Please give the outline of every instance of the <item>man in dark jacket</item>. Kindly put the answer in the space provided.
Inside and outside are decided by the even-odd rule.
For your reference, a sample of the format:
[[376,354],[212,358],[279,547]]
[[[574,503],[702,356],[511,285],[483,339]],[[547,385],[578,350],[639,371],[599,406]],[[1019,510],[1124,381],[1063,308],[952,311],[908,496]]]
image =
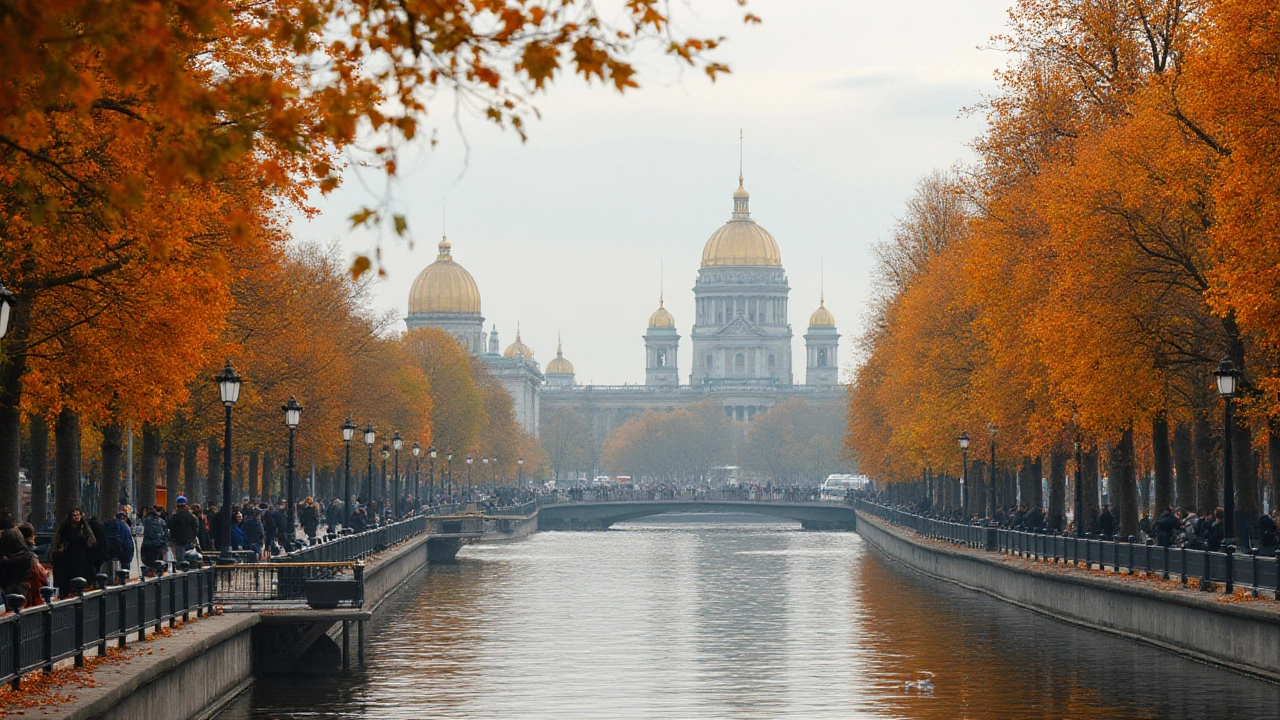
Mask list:
[[188,550],[196,546],[199,530],[199,522],[190,509],[185,496],[179,496],[176,500],[176,509],[169,522],[170,539],[175,560],[181,560]]
[[1094,525],[1094,532],[1105,538],[1110,538],[1115,534],[1116,526],[1116,522],[1114,517],[1110,510],[1108,505],[1104,504],[1101,508],[1100,512]]
[[115,560],[119,565],[119,569],[129,571],[135,553],[135,549],[131,529],[127,521],[128,517],[126,513],[122,511],[116,514],[115,518],[104,525],[105,540],[104,544],[109,560]]
[[1160,546],[1167,547],[1172,545],[1180,524],[1171,507],[1165,509],[1158,519],[1151,525],[1155,535],[1157,542]]
[[1206,540],[1207,549],[1212,552],[1220,552],[1225,538],[1225,528],[1223,519],[1224,515],[1222,508],[1215,508],[1213,515],[1213,521],[1209,528]]

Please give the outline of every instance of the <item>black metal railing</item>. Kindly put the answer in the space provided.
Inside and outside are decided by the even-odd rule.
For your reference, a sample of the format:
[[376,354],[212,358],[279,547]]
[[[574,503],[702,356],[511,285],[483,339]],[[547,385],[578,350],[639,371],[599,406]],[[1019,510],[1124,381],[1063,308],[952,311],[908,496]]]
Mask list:
[[308,601],[308,583],[344,580],[354,584],[354,597],[363,598],[363,563],[356,561],[342,562],[282,563],[258,563],[215,566],[216,582],[215,595],[219,603],[250,606],[275,603],[295,603]]
[[23,675],[39,669],[52,670],[55,663],[74,656],[76,666],[83,666],[85,652],[97,647],[99,656],[105,654],[108,644],[114,640],[123,648],[129,635],[136,633],[140,641],[149,627],[159,631],[166,623],[173,627],[179,618],[186,622],[194,612],[198,617],[212,612],[214,600],[214,571],[210,568],[178,572],[82,592],[63,600],[56,600],[0,616],[0,683],[7,682],[18,690]]
[[348,535],[341,535],[333,539],[303,548],[287,555],[287,563],[347,562],[364,559],[375,553],[416,536],[433,530],[438,523],[430,516],[416,515],[409,518]]
[[1058,533],[1034,533],[990,525],[957,523],[935,519],[859,498],[854,503],[856,508],[928,538],[986,550],[1057,563],[1082,564],[1091,568],[1148,575],[1159,574],[1164,579],[1177,578],[1183,585],[1193,582],[1205,590],[1219,583],[1228,594],[1238,586],[1251,590],[1255,597],[1263,590],[1272,591],[1280,601],[1280,567],[1275,556],[1266,556],[1254,553],[1236,553],[1232,547],[1219,552],[1138,542],[1133,538],[1114,540],[1094,538]]

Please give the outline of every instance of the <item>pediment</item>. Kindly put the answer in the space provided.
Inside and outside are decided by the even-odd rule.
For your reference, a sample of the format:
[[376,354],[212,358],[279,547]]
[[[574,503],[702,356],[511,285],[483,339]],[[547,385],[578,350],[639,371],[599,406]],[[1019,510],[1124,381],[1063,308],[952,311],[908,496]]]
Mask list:
[[729,323],[715,332],[714,335],[740,335],[763,336],[765,333],[761,328],[745,319],[743,316],[737,316]]

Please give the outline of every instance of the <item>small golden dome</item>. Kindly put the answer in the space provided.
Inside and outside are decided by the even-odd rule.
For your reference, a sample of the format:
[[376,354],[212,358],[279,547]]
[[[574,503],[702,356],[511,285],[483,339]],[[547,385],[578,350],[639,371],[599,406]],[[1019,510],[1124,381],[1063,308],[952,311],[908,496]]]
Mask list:
[[421,271],[411,287],[408,309],[410,313],[481,313],[480,295],[477,284],[467,270],[453,260],[451,254],[451,244],[445,237],[438,245],[439,253],[435,261]]
[[649,328],[675,328],[675,320],[671,313],[665,309],[663,302],[660,298],[660,307],[652,313],[647,324]]
[[825,308],[825,302],[822,300],[819,308],[812,313],[809,320],[809,327],[835,327],[836,323],[833,315],[829,310]]
[[740,185],[733,194],[734,210],[731,219],[712,234],[705,244],[701,263],[701,267],[738,266],[781,266],[780,252],[777,242],[769,232],[749,217],[749,194],[742,185],[740,177]]
[[547,375],[574,375],[574,368],[572,363],[563,357],[561,345],[558,343],[556,357],[549,362],[545,371]]
[[516,340],[503,351],[504,358],[515,359],[522,356],[524,360],[531,362],[534,360],[534,351],[522,342],[518,326]]

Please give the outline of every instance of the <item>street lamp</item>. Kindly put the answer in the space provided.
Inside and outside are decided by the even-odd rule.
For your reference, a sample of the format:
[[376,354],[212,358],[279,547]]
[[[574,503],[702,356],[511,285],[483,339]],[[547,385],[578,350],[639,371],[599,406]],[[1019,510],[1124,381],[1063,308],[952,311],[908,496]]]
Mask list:
[[1235,545],[1235,507],[1232,448],[1233,434],[1233,398],[1238,392],[1240,373],[1229,358],[1224,358],[1214,372],[1218,391],[1224,400],[1224,432],[1223,461],[1224,475],[1223,488],[1225,524],[1224,529],[1224,545]]
[[233,521],[231,513],[232,417],[232,409],[238,400],[243,379],[236,373],[228,358],[223,370],[214,379],[218,386],[221,400],[225,408],[225,418],[223,460],[223,515],[220,540],[221,548],[220,559],[226,563],[234,562],[231,545],[231,525]]
[[286,549],[291,551],[296,532],[296,504],[294,492],[295,464],[295,441],[296,429],[300,421],[302,406],[297,402],[296,397],[291,396],[288,401],[281,409],[284,413],[284,422],[289,430],[289,445],[287,469],[287,493],[288,497],[287,536]]
[[376,441],[376,431],[370,420],[364,432],[364,443],[366,444],[368,452],[368,463],[365,490],[363,494],[364,501],[367,505],[371,499],[372,494],[373,460],[373,447]]
[[469,495],[471,491],[471,466],[475,460],[471,454],[466,457],[467,471],[467,494]]
[[963,432],[958,439],[959,446],[962,451],[962,462],[961,491],[962,512],[965,522],[968,522],[969,517],[968,508],[967,466],[967,451],[971,442],[966,432]]
[[523,484],[522,467],[524,463],[524,459],[521,455],[517,458],[518,474],[518,487],[523,490]]
[[392,444],[394,451],[394,460],[392,484],[391,512],[393,518],[398,518],[399,514],[399,453],[403,446],[403,439],[397,430],[393,435]]
[[0,339],[6,336],[9,325],[12,309],[16,296],[4,286],[0,283]]
[[357,429],[348,414],[341,428],[345,449],[345,474],[343,503],[344,517],[343,527],[345,531],[350,525],[352,497],[351,482],[351,442]]
[[429,483],[428,506],[434,501],[434,463],[437,456],[437,450],[433,444],[428,450],[429,466]]
[[420,506],[419,486],[420,468],[420,457],[422,452],[422,448],[416,440],[411,447],[411,451],[414,458],[413,506],[413,511],[417,512]]

